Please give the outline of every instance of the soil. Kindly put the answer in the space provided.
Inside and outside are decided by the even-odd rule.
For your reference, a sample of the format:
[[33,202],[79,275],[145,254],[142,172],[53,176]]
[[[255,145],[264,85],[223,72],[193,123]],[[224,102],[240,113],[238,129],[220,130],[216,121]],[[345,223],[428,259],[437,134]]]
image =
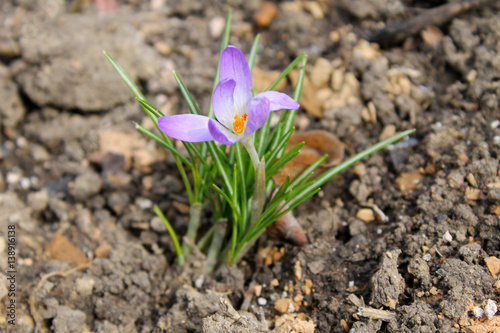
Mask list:
[[[441,5],[445,1],[282,1],[271,3],[255,0],[229,2],[233,12],[230,43],[248,54],[256,33],[263,34],[253,79],[261,90],[302,51],[310,57],[296,128],[301,131],[322,129],[334,134],[344,143],[347,157],[401,130],[417,128],[411,137],[375,154],[333,179],[314,197],[293,212],[309,241],[302,247],[265,235],[237,267],[225,267],[212,276],[205,274],[203,255],[194,252],[183,269],[176,266],[173,245],[164,226],[151,210],[157,203],[180,235],[187,227],[188,199],[171,155],[136,131],[133,122],[154,127],[100,51],[110,53],[141,87],[150,102],[167,114],[188,112],[171,73],[175,69],[202,108],[207,110],[228,3],[206,1],[123,0],[84,2],[73,14],[62,0],[26,1],[1,1],[0,58],[0,277],[1,314],[15,300],[15,327],[4,314],[0,319],[0,331],[19,332],[379,332],[500,332],[500,318],[497,314],[500,263],[500,111],[500,3],[494,1],[458,15],[439,27],[431,26],[391,47],[368,42],[364,38],[387,24],[401,21]],[[15,298],[10,295],[7,230],[16,227],[16,263]],[[208,208],[202,220],[203,228],[213,224]],[[281,90],[291,92],[292,74]]]

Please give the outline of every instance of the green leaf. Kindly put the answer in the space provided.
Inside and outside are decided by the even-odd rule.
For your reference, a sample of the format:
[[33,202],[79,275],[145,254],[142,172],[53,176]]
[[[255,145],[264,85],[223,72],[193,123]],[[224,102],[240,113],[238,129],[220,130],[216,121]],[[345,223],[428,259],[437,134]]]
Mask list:
[[136,99],[141,105],[146,112],[148,112],[148,111],[157,119],[162,116],[164,116],[164,114],[159,110],[152,105],[147,101],[139,98],[136,98]]
[[252,72],[255,62],[257,54],[260,41],[261,37],[261,33],[257,34],[252,45],[252,47],[249,55],[248,62],[250,70],[250,72]]
[[184,264],[184,258],[181,247],[175,232],[168,220],[157,205],[154,205],[154,211],[158,217],[162,220],[173,242],[176,252],[179,266],[183,266]]
[[227,194],[215,184],[212,184],[213,188],[223,197],[230,206],[233,211],[234,212],[236,213],[238,217],[240,217],[240,213],[237,208],[237,207],[234,202],[233,202],[231,197]]
[[298,184],[299,184],[311,175],[328,157],[328,155],[326,154],[319,158],[305,169],[292,181],[291,186],[293,188]]
[[287,153],[280,158],[272,165],[266,171],[266,181],[270,179],[276,172],[288,162],[296,156],[297,156],[301,147],[306,143],[302,142],[301,142],[288,151]]
[[143,100],[147,100],[146,99],[138,87],[137,87],[133,81],[118,63],[105,51],[103,51],[104,56],[106,57],[111,64],[121,77],[128,87],[131,90],[135,97]]
[[180,89],[182,95],[187,104],[188,108],[192,114],[200,114],[200,111],[188,89],[187,88],[178,74],[174,71],[173,74],[176,81]]
[[299,62],[305,55],[303,52],[301,55],[300,55],[289,64],[286,68],[278,77],[266,90],[267,91],[272,90],[280,83],[282,79],[286,77],[289,73]]

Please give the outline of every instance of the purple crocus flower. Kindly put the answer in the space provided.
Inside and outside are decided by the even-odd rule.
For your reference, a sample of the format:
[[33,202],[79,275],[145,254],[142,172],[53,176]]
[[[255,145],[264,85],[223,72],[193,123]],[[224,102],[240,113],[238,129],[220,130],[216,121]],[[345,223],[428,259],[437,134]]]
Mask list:
[[176,139],[191,142],[198,142],[215,140],[226,145],[234,144],[257,130],[265,123],[271,111],[283,109],[291,110],[299,107],[298,103],[284,93],[273,91],[267,91],[259,93],[252,97],[252,79],[249,67],[244,55],[237,47],[229,46],[222,51],[220,62],[220,81],[214,91],[212,98],[212,106],[217,120],[202,115],[186,114],[165,116],[158,118],[158,127],[166,134]]

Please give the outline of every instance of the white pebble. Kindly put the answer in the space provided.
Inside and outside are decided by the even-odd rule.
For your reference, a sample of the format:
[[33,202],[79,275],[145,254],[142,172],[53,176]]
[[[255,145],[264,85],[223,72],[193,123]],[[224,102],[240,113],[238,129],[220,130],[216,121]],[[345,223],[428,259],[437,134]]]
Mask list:
[[30,178],[24,177],[22,177],[19,182],[21,187],[26,190],[30,188],[31,186],[31,182]]
[[137,200],[137,202],[138,206],[142,209],[147,209],[151,208],[153,204],[151,200],[143,198],[141,198]]
[[488,300],[485,307],[484,308],[484,312],[488,319],[491,320],[496,313],[498,309],[496,304],[494,301],[490,300]]
[[355,282],[353,281],[349,281],[348,284],[348,288],[353,288],[355,284]]
[[6,179],[7,183],[12,184],[20,183],[19,182],[21,178],[21,176],[19,173],[13,172],[8,172],[6,175]]
[[423,256],[423,260],[427,261],[428,262],[432,260],[432,255],[430,254],[426,254]]
[[267,304],[267,300],[263,297],[259,297],[258,299],[257,297],[257,301],[258,305],[263,306],[265,306]]
[[491,122],[490,125],[491,129],[495,129],[499,127],[500,125],[500,120],[495,120]]
[[209,23],[209,30],[211,37],[216,38],[220,37],[221,36],[225,26],[225,19],[219,16],[215,16],[217,17],[212,18]]
[[474,316],[478,319],[482,317],[483,317],[484,313],[484,310],[479,306],[477,306],[473,308],[473,312]]
[[453,238],[449,231],[447,231],[443,236],[443,240],[449,243],[453,240]]

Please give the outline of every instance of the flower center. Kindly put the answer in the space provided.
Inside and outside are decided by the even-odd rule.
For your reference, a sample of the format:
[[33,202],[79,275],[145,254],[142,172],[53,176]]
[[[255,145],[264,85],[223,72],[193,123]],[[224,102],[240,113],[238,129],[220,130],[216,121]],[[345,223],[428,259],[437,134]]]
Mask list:
[[234,118],[233,127],[234,131],[238,134],[240,134],[244,131],[246,119],[247,119],[247,115],[248,114],[244,113],[241,118],[239,115],[235,115]]

